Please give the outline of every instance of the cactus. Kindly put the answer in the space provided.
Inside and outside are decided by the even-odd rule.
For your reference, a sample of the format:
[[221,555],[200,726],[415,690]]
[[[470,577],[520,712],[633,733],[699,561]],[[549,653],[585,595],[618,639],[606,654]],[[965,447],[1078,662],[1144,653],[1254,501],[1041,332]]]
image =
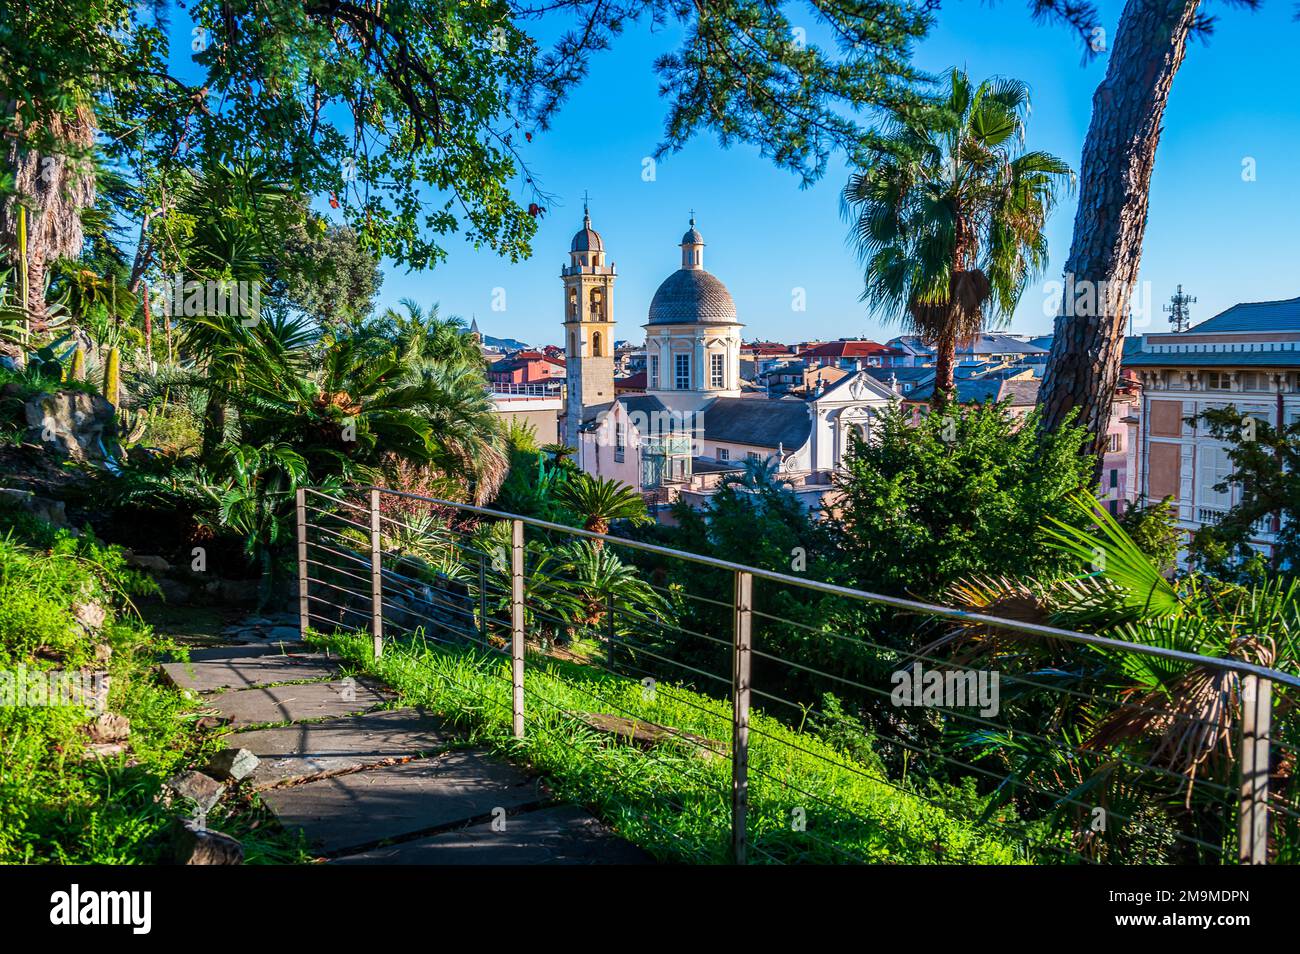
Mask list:
[[114,347],[108,350],[104,374],[103,395],[115,408],[119,403],[120,377],[120,358],[118,348]]
[[83,381],[85,378],[85,356],[84,351],[79,345],[74,351],[71,366],[68,377],[72,381]]

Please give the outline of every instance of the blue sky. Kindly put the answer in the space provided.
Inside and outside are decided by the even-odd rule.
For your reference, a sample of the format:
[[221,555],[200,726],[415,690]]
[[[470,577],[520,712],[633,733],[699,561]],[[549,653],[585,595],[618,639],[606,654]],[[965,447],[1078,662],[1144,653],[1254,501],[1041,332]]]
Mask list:
[[[883,341],[901,330],[881,323],[860,301],[861,269],[846,244],[838,197],[849,171],[835,160],[824,180],[804,191],[794,175],[775,169],[748,145],[723,150],[706,134],[657,164],[654,181],[644,181],[643,162],[659,140],[665,111],[651,62],[678,38],[643,26],[630,29],[610,53],[599,56],[548,132],[536,136],[524,152],[535,180],[558,200],[542,221],[530,260],[514,264],[448,236],[449,259],[433,271],[414,273],[385,261],[381,306],[409,297],[479,323],[484,333],[541,344],[560,341],[562,294],[558,275],[572,235],[581,225],[583,190],[590,190],[592,220],[620,274],[614,297],[617,337],[637,341],[654,288],[679,265],[678,243],[692,208],[707,243],[705,266],[728,285],[747,337],[789,341],[861,335]],[[1199,301],[1191,307],[1194,320],[1203,320],[1239,301],[1287,298],[1300,294],[1295,224],[1300,218],[1300,119],[1294,57],[1300,30],[1290,3],[1273,0],[1255,14],[1210,1],[1219,26],[1208,43],[1194,42],[1175,83],[1157,160],[1139,291],[1147,330],[1165,330],[1163,306],[1179,282]],[[1105,53],[1084,66],[1078,40],[1067,28],[1033,23],[1022,0],[948,0],[915,58],[921,68],[933,71],[961,65],[977,79],[1000,73],[1027,81],[1033,94],[1028,146],[1056,153],[1077,169],[1096,85],[1105,72]],[[1049,223],[1051,261],[1046,275],[1026,291],[1010,330],[1029,333],[1049,332],[1056,298],[1044,292],[1044,283],[1060,277],[1068,251],[1075,207],[1068,197]],[[1103,22],[1112,37],[1122,3],[1102,0]],[[1243,182],[1243,160],[1254,160],[1255,180]],[[802,289],[807,310],[795,311],[796,289]]]

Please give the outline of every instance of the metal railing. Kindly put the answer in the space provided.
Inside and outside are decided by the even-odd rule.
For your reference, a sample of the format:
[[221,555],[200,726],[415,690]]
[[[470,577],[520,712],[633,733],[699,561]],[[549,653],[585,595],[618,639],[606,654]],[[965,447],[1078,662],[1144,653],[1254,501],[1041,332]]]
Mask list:
[[[631,742],[639,726],[657,735],[641,749],[661,777],[654,796],[672,811],[694,816],[700,799],[722,810],[729,860],[896,859],[946,861],[1295,862],[1300,844],[1300,808],[1290,780],[1297,742],[1294,722],[1273,717],[1291,711],[1300,678],[1237,659],[1210,657],[863,591],[518,515],[373,487],[341,495],[300,489],[297,500],[299,607],[302,629],[369,631],[377,658],[391,640],[420,637],[449,652],[493,653],[509,660],[509,726],[513,737],[601,720]],[[583,545],[624,553],[644,582],[647,606],[627,604],[589,578],[585,584],[557,554],[578,554]],[[538,682],[565,640],[592,651],[560,654],[594,678],[572,683],[610,712],[579,711]],[[662,694],[673,709],[630,702],[620,687],[639,682]],[[1158,685],[1118,680],[1110,659],[1126,671],[1159,673]],[[888,633],[914,626],[922,649],[902,645]],[[556,595],[578,594],[581,612],[557,610]],[[727,753],[727,780],[716,760]]]

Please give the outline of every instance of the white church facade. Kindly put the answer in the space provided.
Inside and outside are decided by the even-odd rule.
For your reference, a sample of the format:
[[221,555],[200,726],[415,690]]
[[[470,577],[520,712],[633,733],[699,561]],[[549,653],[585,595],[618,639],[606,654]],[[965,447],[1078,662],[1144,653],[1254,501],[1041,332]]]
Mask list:
[[869,439],[874,415],[901,395],[862,372],[849,375],[810,399],[773,399],[745,387],[740,374],[741,324],[733,299],[723,283],[704,268],[704,241],[693,219],[680,242],[681,266],[664,280],[652,298],[645,324],[647,393],[615,395],[613,356],[614,327],[613,290],[617,270],[607,261],[604,243],[584,208],[584,225],[571,241],[570,262],[561,271],[565,294],[565,330],[568,397],[562,429],[565,442],[576,449],[576,463],[588,473],[622,481],[661,502],[682,499],[694,503],[708,496],[726,474],[745,470],[747,460],[766,462],[814,507],[826,494],[854,433]]

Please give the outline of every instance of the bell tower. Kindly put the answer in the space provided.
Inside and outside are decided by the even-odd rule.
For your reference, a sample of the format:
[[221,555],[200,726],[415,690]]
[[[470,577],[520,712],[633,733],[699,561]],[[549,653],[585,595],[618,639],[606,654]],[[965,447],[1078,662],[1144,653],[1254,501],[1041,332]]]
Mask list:
[[612,294],[616,273],[615,267],[607,262],[602,238],[592,227],[585,201],[583,228],[575,234],[571,243],[569,264],[562,268],[561,276],[564,289],[564,318],[567,400],[562,438],[566,445],[577,449],[579,428],[597,406],[614,401],[614,327]]

